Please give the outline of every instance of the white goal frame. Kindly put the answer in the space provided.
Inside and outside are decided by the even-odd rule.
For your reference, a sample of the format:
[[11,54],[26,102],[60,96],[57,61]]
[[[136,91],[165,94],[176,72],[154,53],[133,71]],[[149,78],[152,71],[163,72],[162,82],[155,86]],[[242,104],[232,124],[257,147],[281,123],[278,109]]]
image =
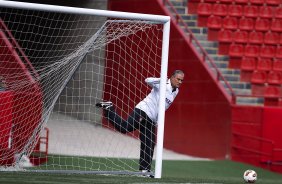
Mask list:
[[15,2],[9,1],[0,1],[0,6],[8,8],[14,8],[30,10],[42,10],[52,12],[67,13],[88,15],[105,16],[112,18],[122,18],[138,20],[143,20],[154,21],[163,24],[163,37],[161,59],[161,70],[160,93],[158,124],[157,138],[156,153],[155,174],[155,178],[161,178],[162,172],[163,141],[164,133],[164,128],[165,106],[165,94],[167,74],[168,62],[169,41],[170,27],[170,16],[154,15],[148,14],[132,13],[113,11],[101,10],[81,8],[70,7],[51,5],[46,5],[34,3]]

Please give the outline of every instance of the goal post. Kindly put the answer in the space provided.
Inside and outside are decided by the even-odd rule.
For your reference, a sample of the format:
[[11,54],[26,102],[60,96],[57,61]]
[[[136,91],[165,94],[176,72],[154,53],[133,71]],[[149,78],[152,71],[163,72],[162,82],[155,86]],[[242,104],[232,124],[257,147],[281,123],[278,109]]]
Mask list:
[[[128,116],[138,102],[144,98],[151,90],[145,82],[146,77],[160,77],[160,99],[158,113],[157,140],[154,161],[155,178],[161,178],[164,128],[165,106],[165,95],[167,75],[170,25],[170,16],[165,16],[90,9],[7,1],[0,1],[0,88],[0,101],[5,105],[0,105],[0,128],[4,130],[0,132],[0,169],[7,170],[14,168],[40,172],[128,174],[143,174],[138,171],[139,143],[137,131],[123,135],[115,130],[104,118],[102,110],[95,107],[96,103],[102,100],[111,100],[115,105],[119,114],[124,118]],[[44,155],[42,151],[41,138],[47,128],[49,133],[45,142],[46,149]],[[21,165],[24,160],[32,163],[30,165]],[[40,157],[45,157],[44,163],[40,161]]]

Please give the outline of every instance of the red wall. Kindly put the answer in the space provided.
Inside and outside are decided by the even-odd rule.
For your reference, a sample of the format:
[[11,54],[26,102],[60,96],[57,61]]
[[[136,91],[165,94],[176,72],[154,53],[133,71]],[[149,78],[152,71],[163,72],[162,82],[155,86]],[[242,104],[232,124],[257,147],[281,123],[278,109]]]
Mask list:
[[[176,69],[182,69],[185,73],[185,79],[179,94],[174,103],[166,113],[165,132],[164,147],[173,150],[177,152],[196,156],[214,158],[224,158],[229,154],[231,109],[228,101],[219,89],[216,83],[211,77],[207,70],[197,57],[193,49],[185,39],[176,24],[172,22],[171,26],[169,60],[169,73]],[[156,0],[109,0],[108,3],[109,10],[133,12],[138,13],[144,13],[166,15],[167,13],[160,1]]]

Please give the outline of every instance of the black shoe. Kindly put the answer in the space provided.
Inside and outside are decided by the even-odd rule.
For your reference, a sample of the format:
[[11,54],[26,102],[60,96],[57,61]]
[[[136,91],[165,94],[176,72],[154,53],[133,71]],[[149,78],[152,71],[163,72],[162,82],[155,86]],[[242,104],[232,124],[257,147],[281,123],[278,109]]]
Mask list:
[[114,105],[113,104],[113,103],[109,101],[105,102],[102,102],[96,103],[96,107],[101,108],[107,110]]
[[141,170],[142,175],[145,177],[154,178],[155,177],[154,174],[155,173],[153,173],[149,170]]

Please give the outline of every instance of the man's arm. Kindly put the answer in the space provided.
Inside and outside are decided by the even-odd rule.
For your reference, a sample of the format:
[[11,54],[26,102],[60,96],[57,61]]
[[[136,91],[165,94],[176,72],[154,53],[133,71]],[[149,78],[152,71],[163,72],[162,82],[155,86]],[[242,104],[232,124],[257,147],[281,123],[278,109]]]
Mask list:
[[153,87],[160,84],[160,78],[156,78],[151,77],[147,78],[146,77],[145,82],[151,87]]

